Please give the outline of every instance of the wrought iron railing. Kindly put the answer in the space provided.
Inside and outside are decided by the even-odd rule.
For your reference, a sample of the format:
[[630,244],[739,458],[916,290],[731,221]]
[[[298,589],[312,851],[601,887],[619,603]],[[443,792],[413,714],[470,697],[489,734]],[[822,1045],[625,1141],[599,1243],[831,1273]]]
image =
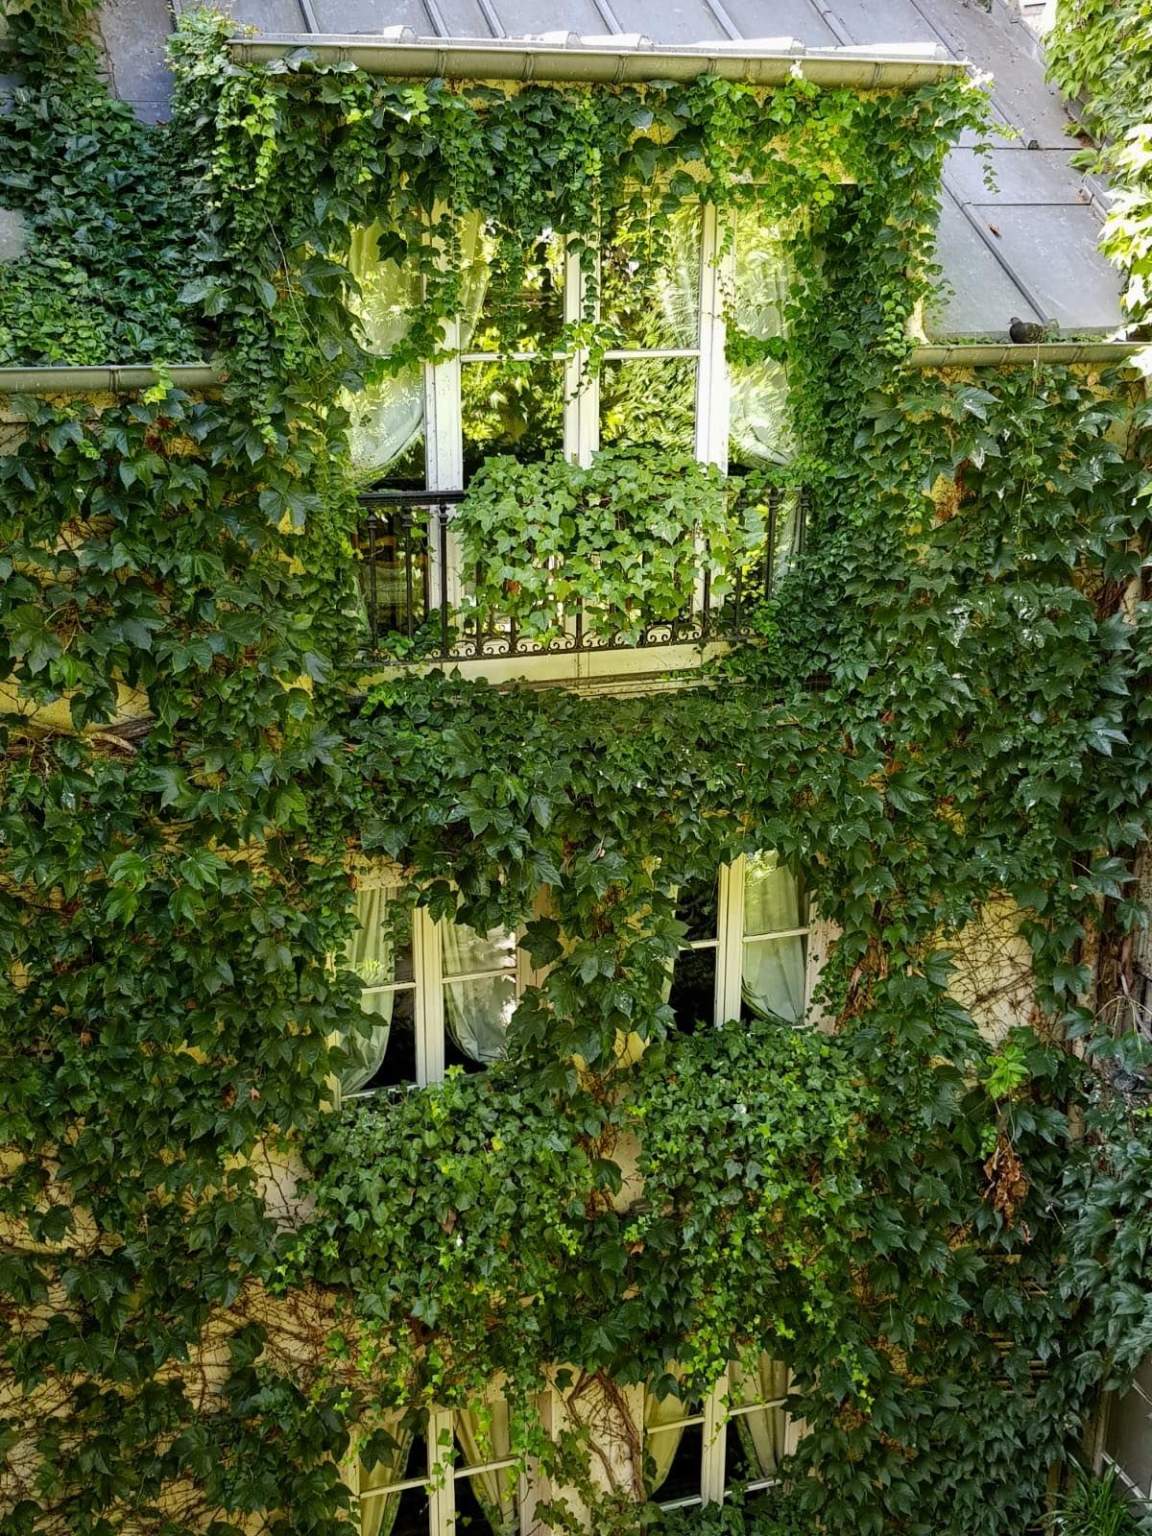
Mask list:
[[361,558],[361,587],[372,652],[401,660],[449,661],[584,651],[628,650],[739,639],[751,634],[756,611],[805,546],[808,501],[803,492],[774,489],[757,494],[757,506],[765,510],[763,540],[734,562],[732,572],[717,581],[704,569],[693,602],[677,615],[652,621],[637,629],[608,631],[578,603],[565,617],[563,632],[543,643],[527,635],[514,614],[472,611],[459,599],[468,592],[468,571],[459,568],[450,526],[464,492],[374,490],[362,494],[357,542]]

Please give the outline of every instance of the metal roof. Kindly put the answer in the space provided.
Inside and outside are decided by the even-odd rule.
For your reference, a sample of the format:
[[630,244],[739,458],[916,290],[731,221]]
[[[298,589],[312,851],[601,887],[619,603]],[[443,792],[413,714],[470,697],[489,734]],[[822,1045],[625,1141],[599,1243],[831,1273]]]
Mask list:
[[[394,41],[472,45],[534,40],[555,51],[611,48],[615,53],[665,49],[754,54],[784,51],[789,38],[807,50],[888,52],[888,45],[927,44],[952,60],[967,60],[992,76],[993,109],[1007,136],[992,156],[998,190],[987,189],[971,145],[960,145],[947,159],[937,252],[953,294],[927,322],[932,337],[1005,337],[1011,316],[1056,321],[1063,332],[1106,334],[1122,325],[1119,276],[1095,249],[1103,208],[1102,189],[1072,168],[1068,111],[1045,79],[1041,47],[1021,18],[1017,0],[549,0],[279,0],[217,0],[218,5],[264,38],[358,34],[356,43],[385,42],[388,28]],[[174,23],[169,0],[103,0],[100,27],[113,87],[146,118],[164,116],[171,85],[164,62],[164,42]],[[194,0],[171,0],[178,10]]]

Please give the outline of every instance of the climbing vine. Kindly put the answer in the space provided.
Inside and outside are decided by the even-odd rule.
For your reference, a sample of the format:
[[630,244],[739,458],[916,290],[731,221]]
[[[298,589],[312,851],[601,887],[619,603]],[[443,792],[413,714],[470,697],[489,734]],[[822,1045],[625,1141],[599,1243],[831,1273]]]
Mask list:
[[[1066,1457],[1103,1378],[1122,1379],[1147,1341],[1112,1306],[1143,1292],[1140,1043],[1100,1027],[1098,977],[1122,977],[1135,921],[1130,862],[1149,828],[1147,409],[1125,376],[1031,366],[991,377],[919,373],[903,364],[907,321],[934,281],[929,246],[936,181],[950,137],[981,120],[973,91],[954,79],[900,93],[691,83],[592,89],[387,82],[299,57],[276,69],[223,66],[219,18],[182,25],[173,137],[191,174],[166,215],[194,198],[207,230],[190,262],[171,320],[210,346],[226,377],[205,399],[168,388],[92,406],[24,401],[22,443],[0,463],[0,686],[5,714],[0,900],[4,1179],[5,1530],[39,1532],[347,1531],[350,1494],[339,1469],[371,1411],[466,1404],[499,1372],[521,1416],[545,1366],[604,1383],[704,1387],[727,1360],[767,1348],[789,1364],[803,1437],[771,1511],[704,1512],[692,1530],[1013,1534],[1041,1514],[1049,1465]],[[654,258],[680,203],[701,193],[723,206],[756,196],[780,220],[794,273],[785,340],[798,457],[787,478],[810,488],[812,528],[805,555],[759,615],[762,635],[691,690],[630,699],[492,687],[448,676],[362,678],[340,391],[438,353],[468,277],[459,224],[441,210],[481,215],[493,243],[497,336],[525,339],[524,291],[544,230]],[[332,1080],[364,1020],[343,951],[363,861],[392,863],[433,916],[483,929],[521,926],[538,977],[513,1016],[506,1063],[399,1099],[334,1109]],[[668,974],[684,936],[676,891],[765,847],[805,875],[820,913],[840,934],[820,988],[835,1034],[765,1022],[683,1033],[668,1004]],[[1035,1001],[1002,1041],[988,1040],[953,992],[954,950],[991,902],[1007,903],[1031,959]],[[358,329],[347,255],[354,230],[375,225],[382,253],[414,264],[429,296],[388,358],[373,357]],[[654,1512],[606,1498],[597,1529],[633,1531]],[[563,332],[561,347],[603,345],[587,317]],[[34,316],[13,355],[49,355]],[[34,12],[43,61],[62,39]],[[1118,1253],[1100,1243],[1116,1212],[1126,1224]]]
[[1110,179],[1112,196],[1100,247],[1126,275],[1124,302],[1132,322],[1143,324],[1152,312],[1152,136],[1148,128],[1152,58],[1152,11],[1145,0],[1120,0],[1116,4],[1092,0],[1060,0],[1048,49],[1050,76],[1068,96],[1081,99],[1084,129],[1095,143],[1078,157],[1085,167]]

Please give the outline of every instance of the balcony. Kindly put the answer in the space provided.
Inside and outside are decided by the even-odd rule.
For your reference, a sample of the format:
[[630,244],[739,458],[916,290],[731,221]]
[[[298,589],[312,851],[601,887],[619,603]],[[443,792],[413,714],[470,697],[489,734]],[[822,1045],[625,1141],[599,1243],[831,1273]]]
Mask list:
[[738,559],[720,576],[701,559],[692,600],[677,611],[609,613],[574,593],[560,559],[546,562],[556,596],[540,609],[525,613],[512,581],[507,604],[481,604],[475,593],[483,586],[479,573],[464,569],[452,524],[465,493],[378,489],[364,493],[356,543],[361,557],[360,584],[368,635],[368,658],[386,665],[450,666],[497,681],[515,676],[543,680],[585,676],[603,678],[692,668],[757,634],[764,605],[804,547],[808,508],[805,493],[781,488],[759,493],[753,536],[743,542]]

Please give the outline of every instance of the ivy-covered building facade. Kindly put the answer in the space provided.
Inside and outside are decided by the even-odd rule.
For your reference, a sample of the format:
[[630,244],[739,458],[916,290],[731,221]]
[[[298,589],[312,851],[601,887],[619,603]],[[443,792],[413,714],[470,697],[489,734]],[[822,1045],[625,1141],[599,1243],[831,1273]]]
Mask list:
[[999,101],[970,67],[930,47],[737,37],[710,47],[571,33],[476,39],[430,5],[434,37],[305,5],[308,38],[185,7],[171,41],[172,117],[150,127],[109,94],[97,43],[125,18],[83,0],[29,0],[6,23],[17,80],[0,123],[0,384],[1,1021],[6,1069],[0,1094],[0,1532],[81,1536],[751,1533],[1025,1536],[1101,1489],[1121,1509],[1150,1495],[1143,1397],[1152,1332],[1148,1246],[1152,1153],[1142,894],[1149,812],[1147,404],[1132,345],[1085,324],[1057,341],[1034,289],[1022,344],[927,340],[942,301],[936,225],[946,156],[990,141]]

